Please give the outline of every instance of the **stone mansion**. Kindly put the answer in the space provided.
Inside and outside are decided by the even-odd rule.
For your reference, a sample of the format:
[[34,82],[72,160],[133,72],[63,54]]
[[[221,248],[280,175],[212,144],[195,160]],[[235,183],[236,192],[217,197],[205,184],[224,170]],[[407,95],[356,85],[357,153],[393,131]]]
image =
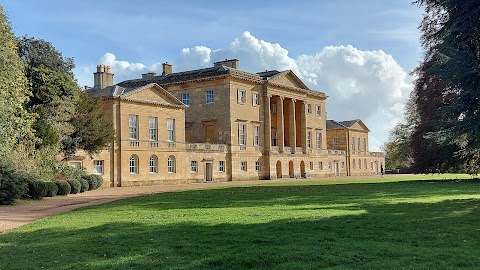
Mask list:
[[335,121],[326,119],[325,104],[327,97],[324,93],[309,89],[291,70],[251,73],[240,70],[239,61],[234,59],[214,63],[213,67],[195,70],[173,73],[171,64],[164,63],[162,74],[146,73],[140,78],[114,84],[111,68],[105,65],[98,65],[94,78],[94,87],[87,90],[90,96],[102,100],[105,113],[114,124],[116,136],[110,147],[91,157],[80,152],[67,162],[72,165],[103,176],[105,185],[110,187],[217,181],[225,181],[357,175],[377,175],[384,163],[384,154],[380,152],[370,152],[368,145],[368,128],[361,120]]

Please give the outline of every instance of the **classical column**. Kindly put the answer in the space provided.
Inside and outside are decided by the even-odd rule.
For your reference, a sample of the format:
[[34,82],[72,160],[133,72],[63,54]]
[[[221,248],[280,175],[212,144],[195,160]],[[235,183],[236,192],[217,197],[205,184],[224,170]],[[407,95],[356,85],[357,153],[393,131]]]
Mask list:
[[[307,141],[307,133],[306,114],[306,101],[303,101],[301,104],[301,134],[302,138],[301,143],[303,150],[304,153],[308,153],[307,146],[308,148]],[[311,134],[310,141],[313,146],[312,141],[314,134]]]
[[283,103],[284,97],[279,96],[277,99],[277,141],[279,149],[279,153],[284,151],[284,128]]
[[271,105],[270,103],[271,99],[271,95],[267,93],[264,97],[264,148],[266,152],[270,151],[272,143],[271,134]]
[[292,151],[292,153],[295,152],[296,144],[296,129],[295,110],[295,99],[291,99],[291,101],[289,105],[289,128],[290,144]]

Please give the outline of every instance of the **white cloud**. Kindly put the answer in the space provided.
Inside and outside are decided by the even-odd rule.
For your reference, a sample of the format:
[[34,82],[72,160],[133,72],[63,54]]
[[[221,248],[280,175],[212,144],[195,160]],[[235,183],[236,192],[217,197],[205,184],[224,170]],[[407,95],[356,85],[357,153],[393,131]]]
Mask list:
[[[362,51],[350,45],[344,46],[326,46],[313,55],[302,54],[295,59],[289,56],[287,50],[277,43],[272,43],[256,38],[247,31],[238,37],[225,49],[212,49],[205,46],[196,46],[192,48],[183,48],[173,64],[174,72],[211,66],[215,62],[229,58],[236,58],[240,60],[241,69],[252,72],[275,69],[280,70],[291,69],[312,89],[324,92],[329,96],[327,102],[328,118],[338,120],[362,119],[371,130],[370,148],[376,152],[388,136],[388,132],[402,117],[403,105],[412,88],[409,76],[392,56],[381,50],[367,51]],[[118,60],[114,54],[107,53],[100,59],[101,63],[111,65],[117,82],[128,79],[139,78],[141,73],[148,71],[161,72],[161,63],[155,63],[149,66],[139,63],[132,63]],[[85,73],[88,69],[92,75],[91,67],[76,70],[77,78],[85,78]]]

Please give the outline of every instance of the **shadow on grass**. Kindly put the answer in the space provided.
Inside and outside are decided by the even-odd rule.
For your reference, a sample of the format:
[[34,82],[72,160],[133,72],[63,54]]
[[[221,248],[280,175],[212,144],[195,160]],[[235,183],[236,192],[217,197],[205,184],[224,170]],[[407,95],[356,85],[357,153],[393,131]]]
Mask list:
[[[480,265],[480,229],[480,199],[444,200],[438,202],[406,203],[381,203],[376,200],[391,197],[395,199],[416,196],[439,196],[477,194],[480,186],[475,183],[438,183],[434,185],[424,182],[411,184],[403,182],[378,185],[372,184],[328,186],[316,186],[304,189],[297,187],[277,187],[233,188],[218,190],[191,191],[150,196],[124,201],[123,205],[136,209],[144,208],[157,211],[200,207],[229,207],[234,204],[241,204],[249,207],[282,203],[282,198],[297,198],[292,202],[302,208],[316,210],[319,202],[346,210],[363,210],[362,214],[337,216],[326,218],[309,217],[282,219],[263,223],[247,224],[228,223],[207,225],[197,222],[182,222],[164,225],[147,222],[131,221],[111,222],[86,228],[65,228],[59,224],[53,227],[31,231],[19,230],[0,236],[0,269],[135,269],[323,269],[327,268],[344,269],[478,269]],[[98,210],[113,211],[122,204],[118,202],[101,207],[93,207],[74,212],[80,213]]]

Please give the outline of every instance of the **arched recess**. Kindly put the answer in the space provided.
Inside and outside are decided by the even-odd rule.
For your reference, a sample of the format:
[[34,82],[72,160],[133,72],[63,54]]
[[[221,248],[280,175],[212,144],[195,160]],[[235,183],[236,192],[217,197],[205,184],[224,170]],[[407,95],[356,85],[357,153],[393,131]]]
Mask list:
[[303,176],[304,175],[306,171],[305,170],[305,162],[302,160],[300,164],[300,170],[302,178]]
[[280,160],[277,160],[276,165],[276,172],[277,178],[282,178],[282,169]]
[[293,161],[289,161],[289,174],[290,178],[294,178],[295,177],[294,174],[294,166]]

